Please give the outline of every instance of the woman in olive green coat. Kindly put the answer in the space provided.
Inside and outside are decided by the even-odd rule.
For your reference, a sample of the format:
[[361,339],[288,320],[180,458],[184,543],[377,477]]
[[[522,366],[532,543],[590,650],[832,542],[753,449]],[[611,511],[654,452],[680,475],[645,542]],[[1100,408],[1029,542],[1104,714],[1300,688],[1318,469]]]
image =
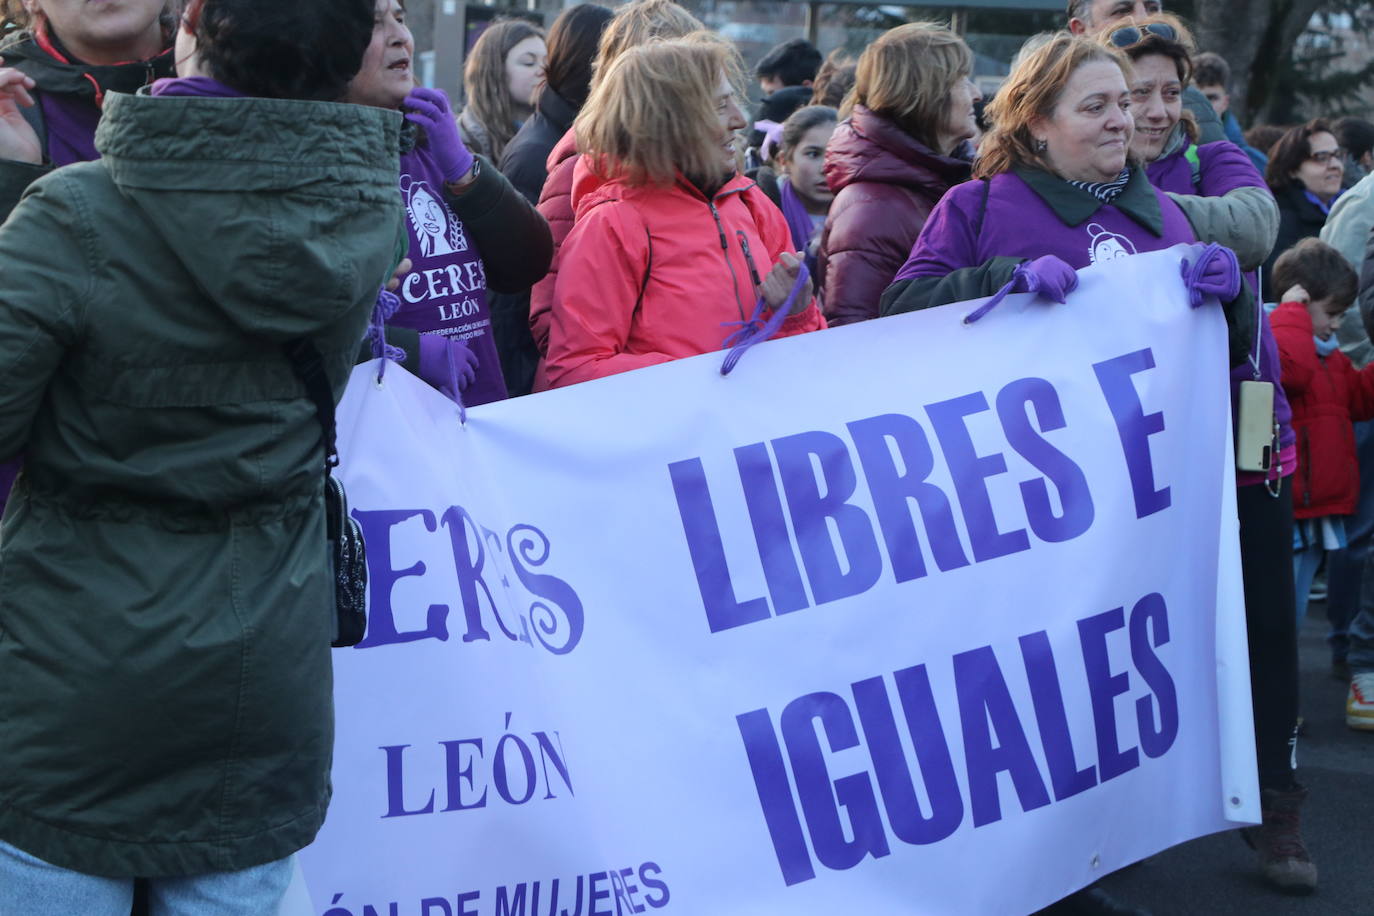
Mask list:
[[[151,94],[107,96],[96,142],[103,159],[64,167],[36,181],[0,229],[0,459],[27,456],[0,530],[0,912],[127,914],[132,876],[148,876],[154,912],[178,912],[172,878],[257,874],[273,863],[266,890],[230,889],[222,913],[271,912],[290,872],[289,856],[312,840],[328,806],[333,730],[329,645],[335,616],[323,520],[323,455],[318,415],[282,350],[285,341],[307,337],[321,350],[336,400],[340,396],[377,292],[405,238],[397,187],[398,113],[333,102],[356,72],[372,30],[372,0],[193,0],[177,36],[180,79],[156,83]],[[0,124],[24,101],[11,85],[0,89]]]

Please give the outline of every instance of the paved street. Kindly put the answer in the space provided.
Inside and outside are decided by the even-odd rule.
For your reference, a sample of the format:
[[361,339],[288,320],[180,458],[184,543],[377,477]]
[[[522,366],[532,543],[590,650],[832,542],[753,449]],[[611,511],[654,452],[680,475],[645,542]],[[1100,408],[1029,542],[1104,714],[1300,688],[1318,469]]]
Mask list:
[[1301,633],[1302,711],[1306,721],[1304,737],[1299,746],[1299,778],[1312,792],[1303,813],[1305,841],[1320,870],[1320,886],[1314,897],[1286,898],[1270,891],[1259,876],[1254,853],[1232,832],[1207,837],[1174,848],[1106,879],[1102,884],[1116,899],[1149,909],[1157,916],[1180,914],[1302,914],[1306,916],[1374,916],[1374,733],[1353,731],[1344,724],[1344,701],[1347,685],[1329,677],[1329,654],[1323,639],[1326,627],[1324,604],[1314,603]]

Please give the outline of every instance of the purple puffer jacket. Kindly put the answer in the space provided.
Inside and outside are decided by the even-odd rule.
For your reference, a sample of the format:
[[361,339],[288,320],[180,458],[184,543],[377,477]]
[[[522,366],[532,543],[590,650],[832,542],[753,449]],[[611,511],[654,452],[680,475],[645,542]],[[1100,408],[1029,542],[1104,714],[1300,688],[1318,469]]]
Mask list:
[[[830,188],[836,193],[822,235],[818,277],[827,322],[833,326],[878,317],[880,298],[907,257],[933,208],[951,187],[969,179],[971,171],[969,156],[944,157],[927,148],[891,121],[857,104],[850,118],[839,125],[827,147],[824,171]],[[956,152],[972,154],[966,145]]]
[[[1233,143],[1222,141],[1196,147],[1199,164],[1198,182],[1193,181],[1193,167],[1186,156],[1187,146],[1156,160],[1147,167],[1147,174],[1155,187],[1168,192],[1206,196],[1221,196],[1239,187],[1268,187],[1246,153]],[[1275,414],[1280,427],[1280,448],[1278,472],[1283,476],[1292,475],[1296,464],[1296,436],[1291,423],[1291,408],[1280,382],[1279,354],[1268,319],[1261,308],[1258,340],[1250,362],[1231,370],[1231,391],[1234,422],[1240,382],[1249,380],[1268,381],[1275,385]],[[1267,475],[1254,472],[1237,472],[1237,486],[1264,484]],[[1255,288],[1255,276],[1251,274],[1248,281]]]

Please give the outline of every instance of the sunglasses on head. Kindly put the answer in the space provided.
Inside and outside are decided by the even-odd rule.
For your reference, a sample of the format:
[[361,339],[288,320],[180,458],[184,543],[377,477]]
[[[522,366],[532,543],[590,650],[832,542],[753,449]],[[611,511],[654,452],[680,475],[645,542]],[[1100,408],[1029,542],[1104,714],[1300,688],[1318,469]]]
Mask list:
[[1132,26],[1126,26],[1112,31],[1109,35],[1109,40],[1116,48],[1126,48],[1139,42],[1149,33],[1169,41],[1177,41],[1177,33],[1175,29],[1166,23],[1151,23],[1142,27]]

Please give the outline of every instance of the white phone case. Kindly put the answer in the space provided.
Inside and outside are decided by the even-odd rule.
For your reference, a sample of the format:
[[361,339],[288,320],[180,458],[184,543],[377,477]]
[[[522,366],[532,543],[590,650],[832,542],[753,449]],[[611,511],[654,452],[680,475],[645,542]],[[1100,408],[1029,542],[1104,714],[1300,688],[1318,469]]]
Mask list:
[[1274,412],[1274,386],[1271,382],[1242,381],[1239,386],[1235,448],[1236,468],[1243,471],[1264,472],[1269,470],[1275,457],[1272,450],[1276,447]]

